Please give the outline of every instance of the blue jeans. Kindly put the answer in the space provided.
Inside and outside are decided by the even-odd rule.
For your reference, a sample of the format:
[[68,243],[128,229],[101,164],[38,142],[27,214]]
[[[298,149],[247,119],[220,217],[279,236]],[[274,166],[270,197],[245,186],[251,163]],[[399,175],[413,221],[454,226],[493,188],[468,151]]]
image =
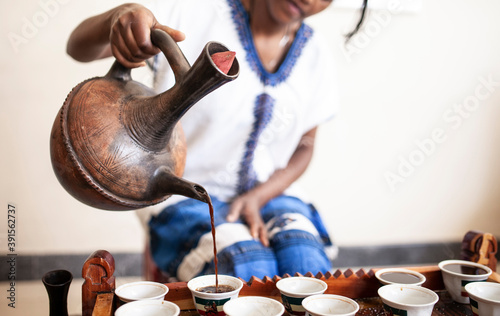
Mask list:
[[[229,224],[225,219],[229,210],[229,204],[212,197],[216,229],[218,273],[236,276],[248,281],[253,276],[261,277],[279,275],[311,272],[315,274],[319,272],[324,273],[331,270],[331,263],[324,248],[333,246],[316,209],[294,197],[286,196],[279,196],[265,205],[261,212],[270,240],[270,246],[266,247],[250,236],[247,226],[240,221]],[[213,258],[210,218],[207,204],[189,199],[167,207],[157,216],[152,218],[149,224],[152,256],[159,268],[184,281],[198,275],[214,273],[215,269]]]

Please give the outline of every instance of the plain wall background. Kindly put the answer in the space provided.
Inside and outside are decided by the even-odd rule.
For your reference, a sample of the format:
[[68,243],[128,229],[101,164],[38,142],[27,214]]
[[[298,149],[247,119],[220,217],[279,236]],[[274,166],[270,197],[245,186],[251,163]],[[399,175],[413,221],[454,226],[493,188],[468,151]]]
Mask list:
[[[353,26],[358,11],[334,6],[309,22],[325,34],[338,68],[339,94],[342,109],[336,119],[321,127],[313,163],[301,180],[321,212],[337,244],[341,246],[356,246],[460,241],[467,230],[476,229],[500,235],[500,162],[500,18],[500,2],[491,0],[465,1],[438,0],[424,2],[421,11],[403,12],[383,8],[370,12],[365,29],[345,47],[342,36]],[[49,137],[54,118],[71,88],[85,79],[105,74],[112,63],[111,59],[85,64],[73,61],[65,52],[66,41],[73,28],[85,18],[109,9],[123,1],[27,0],[15,2],[2,0],[0,82],[2,101],[0,107],[0,206],[4,215],[0,219],[0,245],[7,245],[7,211],[9,203],[16,205],[16,254],[45,254],[90,253],[97,249],[106,249],[111,252],[141,252],[144,245],[144,233],[134,212],[109,212],[93,209],[81,204],[66,193],[53,174],[49,154]],[[135,79],[148,79],[146,74],[139,71],[132,74]],[[2,246],[0,253],[7,253],[7,247]]]

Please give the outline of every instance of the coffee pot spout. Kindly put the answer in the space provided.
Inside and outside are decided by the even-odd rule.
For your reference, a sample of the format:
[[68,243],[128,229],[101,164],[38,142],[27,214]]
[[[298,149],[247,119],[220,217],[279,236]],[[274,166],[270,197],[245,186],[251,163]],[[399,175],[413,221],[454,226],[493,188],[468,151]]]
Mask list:
[[161,167],[156,170],[152,177],[151,186],[151,193],[158,196],[175,195],[179,195],[198,200],[205,203],[209,203],[210,198],[205,188],[200,185],[176,176],[168,167]]

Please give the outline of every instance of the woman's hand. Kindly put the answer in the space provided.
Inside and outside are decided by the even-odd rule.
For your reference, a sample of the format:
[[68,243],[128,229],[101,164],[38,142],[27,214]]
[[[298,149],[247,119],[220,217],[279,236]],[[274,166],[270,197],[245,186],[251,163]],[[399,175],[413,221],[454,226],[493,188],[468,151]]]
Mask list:
[[276,170],[267,181],[260,183],[253,189],[237,197],[232,203],[226,221],[233,222],[240,218],[245,221],[250,228],[250,232],[253,237],[260,240],[264,246],[269,246],[269,239],[260,212],[261,208],[271,200],[279,195],[303,174],[310,162],[312,157],[317,127],[314,127],[303,135],[297,147],[285,168]]
[[184,41],[185,35],[179,31],[158,23],[153,13],[142,5],[132,3],[128,3],[117,7],[99,15],[87,19],[77,26],[70,36],[67,46],[67,51],[70,56],[79,61],[86,62],[113,56],[123,65],[129,68],[133,68],[145,65],[145,60],[161,52],[151,41],[151,30],[155,28],[164,30],[176,41]]
[[229,222],[233,222],[240,218],[249,226],[250,232],[254,239],[259,239],[264,246],[269,246],[269,242],[266,229],[260,213],[261,206],[260,200],[255,192],[251,191],[237,197],[231,204],[227,219]]
[[175,41],[182,41],[185,37],[183,33],[158,23],[152,12],[143,6],[136,4],[131,4],[122,7],[116,11],[112,18],[110,34],[109,38],[111,46],[111,52],[120,63],[129,68],[143,66],[145,60],[159,53],[160,49],[153,45],[151,38],[151,29],[156,28],[161,29],[168,33]]

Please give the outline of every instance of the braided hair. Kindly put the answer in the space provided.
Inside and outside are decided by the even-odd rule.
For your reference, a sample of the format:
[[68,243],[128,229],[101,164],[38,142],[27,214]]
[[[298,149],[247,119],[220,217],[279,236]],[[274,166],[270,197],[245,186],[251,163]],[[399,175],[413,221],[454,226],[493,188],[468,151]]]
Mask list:
[[347,42],[359,31],[362,25],[366,15],[367,7],[368,0],[363,0],[363,3],[361,8],[360,9],[360,17],[357,24],[353,30],[347,34],[345,35],[346,41]]

